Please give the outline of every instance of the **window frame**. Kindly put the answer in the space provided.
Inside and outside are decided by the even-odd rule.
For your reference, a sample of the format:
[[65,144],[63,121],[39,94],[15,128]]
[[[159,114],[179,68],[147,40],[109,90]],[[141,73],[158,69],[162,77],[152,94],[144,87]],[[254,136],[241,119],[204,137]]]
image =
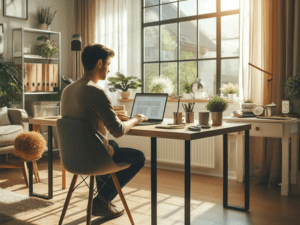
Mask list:
[[[221,56],[221,41],[221,19],[223,16],[234,15],[239,14],[239,26],[240,24],[240,8],[235,10],[221,11],[221,0],[216,0],[216,12],[206,14],[198,15],[199,11],[198,5],[199,1],[196,0],[197,15],[193,16],[183,17],[179,17],[180,13],[180,6],[179,2],[181,2],[184,0],[178,0],[173,2],[178,2],[177,18],[165,20],[161,20],[161,11],[162,5],[170,4],[170,2],[164,3],[160,0],[159,1],[158,5],[144,6],[146,0],[142,0],[142,22],[141,26],[142,32],[141,50],[142,62],[141,68],[142,76],[142,93],[145,93],[145,81],[144,66],[149,63],[158,63],[159,69],[159,76],[161,73],[161,64],[166,63],[177,62],[177,96],[180,92],[180,73],[179,75],[180,68],[179,66],[180,62],[184,62],[197,61],[197,77],[199,77],[199,62],[206,60],[216,60],[216,93],[214,94],[221,95],[221,61],[224,59],[240,59],[240,56],[224,57]],[[198,28],[200,19],[207,19],[210,18],[216,18],[216,58],[199,58],[198,49],[199,51]],[[188,21],[197,21],[197,59],[180,59],[180,47],[179,43],[180,35],[180,31],[179,26],[180,22],[185,22]],[[161,60],[161,25],[174,24],[172,23],[177,23],[177,60]],[[144,49],[144,28],[152,27],[157,25],[159,28],[159,56],[158,61],[151,61],[145,62]],[[159,6],[159,21],[144,23],[144,9],[146,9],[155,6]],[[240,41],[239,43],[239,50],[240,48]],[[239,0],[239,6],[241,5]]]

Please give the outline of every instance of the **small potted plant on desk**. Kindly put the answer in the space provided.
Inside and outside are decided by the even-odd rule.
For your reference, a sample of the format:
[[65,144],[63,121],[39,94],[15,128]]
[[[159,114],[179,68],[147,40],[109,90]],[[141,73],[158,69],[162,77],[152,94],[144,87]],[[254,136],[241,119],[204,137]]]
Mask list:
[[142,87],[142,83],[141,79],[138,79],[138,77],[131,76],[129,77],[125,77],[122,73],[118,72],[116,73],[117,77],[109,77],[108,79],[111,83],[108,84],[108,86],[114,86],[108,90],[113,92],[117,89],[121,90],[120,94],[122,99],[128,99],[130,94],[131,93],[127,90],[130,89],[137,89],[138,87]]
[[215,95],[215,96],[211,98],[206,106],[207,110],[209,110],[211,113],[212,122],[212,126],[221,126],[222,124],[222,119],[223,113],[228,107],[228,103],[222,98],[217,95]]

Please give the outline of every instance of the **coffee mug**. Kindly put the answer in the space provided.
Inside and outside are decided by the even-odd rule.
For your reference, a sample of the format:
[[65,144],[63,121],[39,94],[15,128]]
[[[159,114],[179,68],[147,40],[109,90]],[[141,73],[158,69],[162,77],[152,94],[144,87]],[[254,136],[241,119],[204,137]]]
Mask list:
[[209,112],[199,112],[199,125],[208,125],[209,121]]

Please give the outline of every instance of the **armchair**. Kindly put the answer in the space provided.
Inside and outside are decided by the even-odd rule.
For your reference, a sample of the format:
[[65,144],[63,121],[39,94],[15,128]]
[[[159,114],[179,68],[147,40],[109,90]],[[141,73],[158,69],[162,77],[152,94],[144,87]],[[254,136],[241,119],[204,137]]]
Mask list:
[[[28,186],[28,172],[27,165],[25,161],[20,159],[12,160],[8,156],[8,154],[13,154],[15,151],[14,147],[14,143],[15,137],[19,134],[23,132],[28,131],[28,125],[26,124],[29,120],[26,110],[20,109],[8,108],[8,115],[11,125],[0,126],[0,154],[7,154],[6,161],[0,164],[0,168],[13,168],[22,169],[25,180],[26,186]],[[36,182],[39,182],[38,170],[37,165],[35,160],[33,163],[33,169],[35,177]]]

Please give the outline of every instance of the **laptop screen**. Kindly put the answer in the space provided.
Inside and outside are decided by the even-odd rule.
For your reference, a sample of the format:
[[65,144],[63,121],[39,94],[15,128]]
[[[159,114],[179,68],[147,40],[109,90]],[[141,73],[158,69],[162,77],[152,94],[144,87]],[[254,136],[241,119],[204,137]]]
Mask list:
[[132,109],[131,114],[131,118],[132,118],[137,114],[144,114],[150,120],[163,120],[167,101],[168,95],[169,94],[164,93],[160,94],[156,93],[136,93],[135,98]]

